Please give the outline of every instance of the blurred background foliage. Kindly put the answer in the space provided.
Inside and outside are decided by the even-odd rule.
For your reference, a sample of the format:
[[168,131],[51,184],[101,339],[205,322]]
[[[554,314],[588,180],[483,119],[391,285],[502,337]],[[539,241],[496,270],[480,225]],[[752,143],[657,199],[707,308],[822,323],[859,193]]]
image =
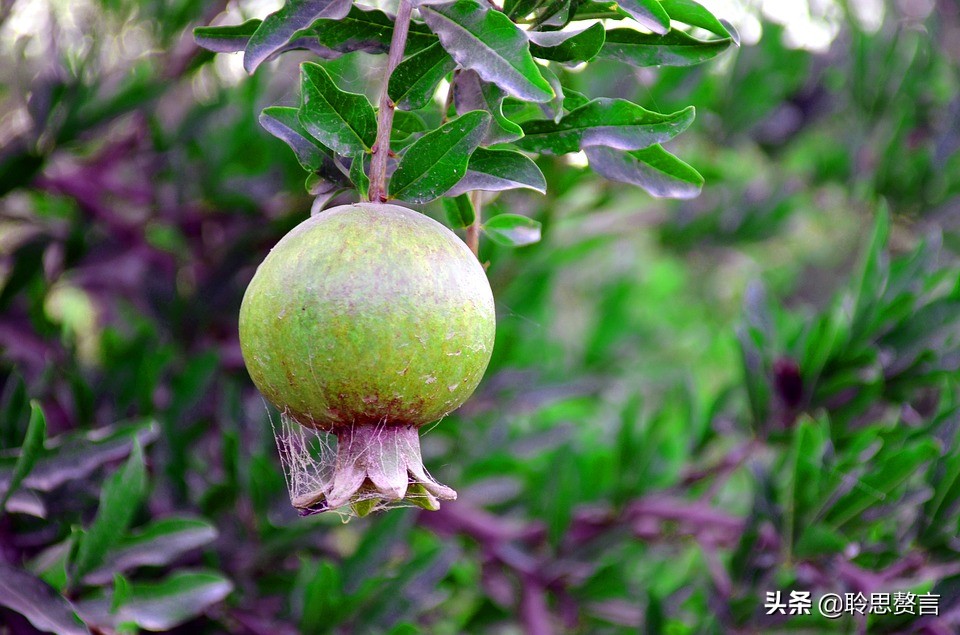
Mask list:
[[[675,149],[707,178],[698,200],[664,202],[593,176],[579,156],[538,159],[550,185],[547,197],[510,193],[491,202],[488,209],[526,214],[543,222],[543,243],[514,251],[484,240],[482,252],[497,297],[499,326],[493,362],[475,398],[424,437],[425,462],[462,497],[435,513],[400,510],[343,525],[335,515],[300,519],[289,505],[265,405],[242,368],[235,321],[243,289],[268,249],[311,209],[294,155],[256,124],[262,107],[296,100],[297,53],[248,78],[236,58],[197,50],[191,27],[261,17],[277,3],[180,0],[0,0],[0,492],[0,623],[10,632],[83,632],[72,611],[102,632],[367,633],[694,633],[775,630],[954,633],[960,628],[960,459],[957,372],[960,362],[960,153],[960,8],[948,0],[704,1],[741,31],[743,47],[701,67],[635,71],[601,61],[571,79],[590,95],[624,96],[666,112],[695,103],[699,118]],[[764,614],[765,591],[940,593],[940,616],[886,615],[836,620]],[[353,90],[374,90],[382,60],[360,53],[328,64]]]

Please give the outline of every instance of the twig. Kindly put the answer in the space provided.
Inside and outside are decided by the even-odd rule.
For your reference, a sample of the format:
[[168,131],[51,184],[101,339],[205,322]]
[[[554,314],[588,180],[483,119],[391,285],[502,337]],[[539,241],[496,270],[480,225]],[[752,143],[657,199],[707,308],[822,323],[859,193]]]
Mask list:
[[482,193],[479,191],[471,191],[469,195],[471,203],[475,211],[475,217],[472,224],[466,228],[466,235],[465,242],[473,253],[479,258],[479,239],[482,220]]
[[374,145],[370,171],[370,184],[367,198],[374,202],[386,202],[386,182],[387,164],[390,152],[390,141],[392,126],[396,104],[390,99],[388,89],[390,77],[403,56],[412,13],[412,6],[409,0],[401,0],[397,11],[379,103],[377,137]]

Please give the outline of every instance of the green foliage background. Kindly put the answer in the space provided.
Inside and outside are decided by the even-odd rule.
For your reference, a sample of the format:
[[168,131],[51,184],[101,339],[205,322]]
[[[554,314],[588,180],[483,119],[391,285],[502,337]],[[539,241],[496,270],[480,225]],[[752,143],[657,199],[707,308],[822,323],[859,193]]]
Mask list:
[[[671,203],[605,180],[561,157],[539,157],[548,193],[506,192],[484,212],[521,214],[542,222],[543,242],[514,250],[484,239],[481,250],[499,306],[495,359],[475,397],[423,438],[425,463],[462,497],[434,514],[404,509],[345,524],[332,515],[299,518],[289,505],[266,407],[244,372],[236,338],[236,315],[243,290],[266,251],[311,209],[297,159],[256,123],[263,107],[295,103],[298,53],[287,54],[268,72],[240,78],[236,62],[197,50],[189,31],[221,13],[222,2],[100,0],[33,10],[33,32],[20,32],[26,2],[0,2],[0,383],[0,606],[0,622],[15,632],[84,632],[73,611],[89,624],[116,631],[436,633],[484,632],[687,633],[807,629],[811,632],[955,632],[960,626],[960,461],[957,371],[960,366],[960,296],[957,253],[960,123],[960,13],[952,3],[887,2],[880,28],[868,28],[846,1],[828,5],[838,31],[827,51],[807,51],[780,25],[752,8],[730,19],[758,19],[763,35],[702,66],[629,71],[609,60],[572,77],[588,95],[620,96],[665,113],[696,105],[698,120],[671,147],[706,178],[700,198]],[[766,591],[933,593],[940,594],[940,616],[887,615],[836,620],[764,614]],[[380,58],[356,52],[324,65],[345,88],[371,92]],[[238,18],[263,16],[240,2]],[[443,218],[441,204],[423,211]]]

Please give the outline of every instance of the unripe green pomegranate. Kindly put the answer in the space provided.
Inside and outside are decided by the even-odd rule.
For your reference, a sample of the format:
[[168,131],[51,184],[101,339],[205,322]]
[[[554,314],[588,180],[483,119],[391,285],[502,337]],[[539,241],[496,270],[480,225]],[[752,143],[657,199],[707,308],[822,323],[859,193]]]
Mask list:
[[258,389],[286,415],[302,425],[336,434],[338,441],[334,474],[315,492],[293,503],[300,508],[334,508],[372,498],[395,502],[409,495],[413,502],[435,510],[441,501],[456,498],[455,492],[431,479],[422,466],[417,429],[454,411],[472,394],[486,369],[493,348],[495,325],[493,296],[483,268],[463,242],[443,225],[415,211],[389,204],[360,203],[331,209],[305,220],[282,239],[261,264],[245,293],[239,317],[240,344],[247,368]]

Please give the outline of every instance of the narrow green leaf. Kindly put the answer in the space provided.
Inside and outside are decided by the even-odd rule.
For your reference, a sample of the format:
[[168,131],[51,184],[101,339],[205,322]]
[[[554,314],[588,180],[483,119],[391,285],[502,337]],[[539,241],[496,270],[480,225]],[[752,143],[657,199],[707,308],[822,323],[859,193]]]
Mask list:
[[97,514],[90,528],[80,539],[76,556],[71,568],[72,578],[75,582],[83,579],[85,575],[102,564],[110,546],[117,543],[125,533],[142,501],[146,488],[146,473],[140,443],[135,443],[132,453],[125,465],[107,480],[102,489]]
[[704,181],[702,176],[693,168],[658,145],[653,145],[648,148],[626,152],[601,146],[587,147],[585,151],[591,166],[596,172],[607,179],[639,186],[655,197],[681,199],[693,198],[699,195]]
[[640,24],[654,33],[662,35],[667,33],[670,29],[670,17],[658,0],[617,0],[618,6]]
[[126,599],[112,612],[112,593],[101,592],[77,603],[77,611],[86,622],[115,629],[120,624],[130,623],[149,631],[166,632],[201,615],[212,606],[224,600],[233,589],[233,584],[219,573],[204,571],[178,571],[157,582],[130,582]]
[[885,250],[890,230],[890,216],[886,205],[882,204],[878,210],[870,242],[861,262],[853,293],[853,306],[851,322],[851,333],[866,333],[865,326],[874,320],[873,315],[889,278],[889,256]]
[[454,197],[446,197],[442,199],[448,223],[455,228],[463,228],[472,224],[476,218],[474,206],[470,198],[467,194],[462,194]]
[[444,48],[462,67],[474,70],[486,81],[496,84],[509,94],[528,101],[539,102],[547,101],[554,96],[552,88],[542,76],[530,52],[527,37],[506,15],[474,0],[460,0],[451,3],[420,8],[422,18],[438,36]]
[[41,631],[57,633],[59,635],[89,635],[89,630],[76,619],[73,606],[53,588],[33,575],[21,569],[0,561],[0,605],[8,608],[25,617],[33,626]]
[[576,152],[584,147],[603,146],[623,150],[636,150],[669,140],[687,128],[694,119],[695,113],[693,106],[671,114],[662,114],[649,111],[626,100],[601,98],[592,101],[568,113],[558,122],[540,120],[530,121],[521,124],[525,136],[515,143],[524,150],[557,154]]
[[347,156],[370,150],[375,141],[377,124],[375,111],[366,96],[340,90],[325,70],[318,64],[307,62],[301,65],[301,105],[299,111],[299,122],[315,138],[338,153]]
[[212,26],[196,27],[193,32],[195,42],[201,47],[219,53],[230,53],[243,51],[246,47],[249,40],[261,25],[261,19],[251,19],[239,25]]
[[733,43],[732,39],[704,41],[696,39],[680,31],[672,30],[665,35],[652,35],[629,29],[614,29],[606,31],[606,41],[600,52],[600,56],[621,61],[634,66],[643,67],[667,65],[668,66],[686,66],[699,64],[718,55],[727,49]]
[[498,191],[513,189],[531,189],[542,194],[546,194],[546,181],[541,171],[534,161],[522,153],[511,150],[492,150],[478,147],[470,158],[465,176],[452,188],[447,192],[447,196],[458,196],[473,190]]
[[110,613],[114,615],[129,597],[130,593],[130,582],[120,573],[116,573],[113,578],[113,595],[111,599]]
[[531,54],[536,57],[567,64],[575,64],[592,60],[599,52],[605,40],[605,29],[602,24],[597,23],[579,31],[568,32],[564,31],[532,31],[527,33],[530,43]]
[[267,16],[250,38],[244,50],[243,68],[249,73],[253,73],[260,64],[285,45],[296,32],[308,26],[315,20],[322,18],[339,19],[347,16],[353,0],[286,0],[284,6],[279,10]]
[[398,65],[390,77],[388,90],[391,100],[395,102],[398,108],[405,110],[417,110],[427,105],[433,97],[440,81],[456,67],[456,63],[438,42],[419,52],[409,56]]
[[413,202],[426,202],[442,195],[453,186],[464,176],[470,156],[482,139],[490,120],[490,114],[480,111],[472,111],[457,118],[420,138],[407,150],[389,181],[390,197]]
[[12,475],[0,502],[0,515],[2,515],[11,497],[32,470],[39,456],[43,449],[43,445],[46,434],[46,423],[44,414],[39,404],[35,401],[30,401],[31,414],[26,433],[13,469]]
[[723,38],[734,39],[733,34],[707,9],[693,0],[660,0],[661,4],[672,20],[704,29]]
[[894,489],[919,472],[926,463],[937,456],[938,450],[933,440],[927,439],[911,447],[890,452],[885,459],[871,461],[871,471],[856,482],[852,490],[843,496],[833,504],[825,517],[831,527],[840,528],[861,516],[865,511],[874,506],[885,502]]
[[486,145],[511,142],[523,136],[523,131],[520,126],[506,117],[502,111],[505,95],[501,89],[494,84],[482,81],[480,77],[474,70],[462,70],[456,76],[451,89],[454,93],[454,104],[458,112],[468,112],[474,110],[485,110],[491,114],[491,123],[484,138],[482,143]]
[[483,229],[490,239],[501,245],[511,247],[518,247],[533,244],[539,242],[541,238],[541,224],[527,217],[513,214],[500,214],[489,219],[483,224]]

